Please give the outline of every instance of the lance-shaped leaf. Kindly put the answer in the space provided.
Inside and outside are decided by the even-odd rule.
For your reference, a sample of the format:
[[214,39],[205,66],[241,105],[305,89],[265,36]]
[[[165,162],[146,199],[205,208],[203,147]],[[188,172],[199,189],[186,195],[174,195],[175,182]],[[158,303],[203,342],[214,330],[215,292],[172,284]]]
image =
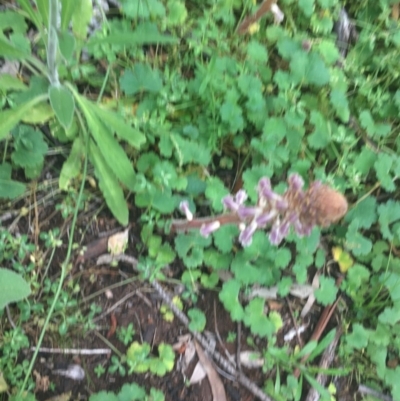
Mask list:
[[76,98],[86,118],[91,135],[95,141],[105,161],[113,172],[118,180],[122,183],[129,189],[133,191],[135,183],[135,173],[132,164],[123,149],[119,144],[111,131],[98,117],[93,111],[93,107],[92,103],[81,96],[75,93]]
[[82,139],[78,136],[74,141],[72,146],[71,151],[67,159],[63,164],[59,179],[59,188],[63,190],[67,190],[69,186],[70,182],[73,178],[77,177],[81,170],[82,162],[82,158],[84,155],[84,145]]
[[118,183],[116,178],[95,143],[91,139],[89,146],[89,157],[95,169],[95,173],[99,181],[99,186],[103,194],[107,204],[113,214],[121,225],[127,226],[129,219],[129,214],[127,204],[124,197],[123,191]]
[[67,130],[71,125],[74,113],[75,108],[75,104],[74,99],[70,91],[66,88],[62,86],[57,86],[53,85],[49,87],[49,96],[51,105],[55,113],[58,120],[63,127]]
[[103,109],[93,103],[92,110],[106,125],[111,131],[115,132],[118,137],[128,142],[132,147],[138,148],[145,143],[146,139],[143,133],[124,122],[122,118],[116,113],[112,111]]

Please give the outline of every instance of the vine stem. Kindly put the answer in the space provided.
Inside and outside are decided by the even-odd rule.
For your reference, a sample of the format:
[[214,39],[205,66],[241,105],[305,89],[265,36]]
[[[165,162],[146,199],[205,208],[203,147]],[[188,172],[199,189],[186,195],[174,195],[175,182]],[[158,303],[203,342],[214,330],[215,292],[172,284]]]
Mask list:
[[87,174],[88,156],[89,136],[86,130],[85,126],[79,113],[77,113],[78,119],[80,120],[81,126],[85,136],[86,144],[86,148],[84,166],[81,184],[71,226],[71,232],[69,238],[68,248],[66,257],[61,266],[61,274],[56,293],[55,293],[53,301],[48,312],[40,335],[34,353],[32,357],[22,385],[19,391],[19,397],[21,397],[25,389],[31,373],[45,335],[46,331],[55,308],[55,306],[60,296],[63,284],[66,277],[71,258],[75,228],[79,210],[79,206],[82,200],[85,183]]

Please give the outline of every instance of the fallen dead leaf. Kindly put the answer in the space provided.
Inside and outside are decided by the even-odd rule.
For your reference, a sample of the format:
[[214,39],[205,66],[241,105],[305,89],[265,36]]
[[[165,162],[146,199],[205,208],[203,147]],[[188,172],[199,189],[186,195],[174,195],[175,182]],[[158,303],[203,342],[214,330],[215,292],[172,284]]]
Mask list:
[[111,255],[116,255],[123,254],[125,251],[128,242],[129,232],[129,226],[127,229],[122,232],[117,233],[113,235],[108,238],[108,250]]
[[196,364],[196,365],[190,378],[189,383],[191,385],[201,382],[206,376],[206,373],[200,361]]
[[240,361],[241,365],[246,367],[249,368],[259,368],[263,366],[264,364],[264,358],[262,358],[260,353],[252,351],[244,351],[240,353]]
[[[309,295],[308,299],[301,312],[301,317],[304,318],[308,313],[313,305],[315,301],[314,291]],[[313,279],[312,286],[315,290],[316,289],[319,287],[319,275],[320,274],[316,273]]]
[[39,372],[35,370],[33,371],[33,375],[35,378],[35,389],[34,391],[35,393],[40,391],[42,392],[46,392],[49,388],[50,383],[49,376],[41,376]]
[[195,340],[194,342],[196,351],[199,359],[207,375],[210,385],[213,396],[213,401],[226,401],[226,395],[224,387],[222,382],[212,363],[206,355],[200,345]]
[[172,346],[173,349],[180,354],[181,354],[181,358],[178,365],[181,372],[184,376],[187,368],[194,357],[196,352],[194,344],[191,335],[187,334],[188,335],[180,336],[178,338],[178,342]]

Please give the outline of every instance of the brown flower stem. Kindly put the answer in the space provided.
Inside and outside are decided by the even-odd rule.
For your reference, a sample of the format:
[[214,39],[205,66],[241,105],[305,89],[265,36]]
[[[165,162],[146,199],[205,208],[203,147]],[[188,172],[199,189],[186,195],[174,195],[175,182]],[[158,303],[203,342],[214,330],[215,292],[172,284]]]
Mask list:
[[238,34],[242,34],[246,33],[248,29],[252,24],[256,22],[265,14],[270,11],[273,4],[276,3],[276,0],[265,0],[260,6],[254,15],[251,16],[245,19],[242,23],[237,30]]
[[239,224],[241,221],[238,216],[234,213],[224,213],[226,214],[221,214],[213,216],[209,216],[201,218],[196,218],[190,221],[184,219],[180,219],[172,220],[171,227],[171,233],[184,232],[190,230],[197,229],[201,228],[203,225],[212,223],[218,220],[221,226],[229,224]]

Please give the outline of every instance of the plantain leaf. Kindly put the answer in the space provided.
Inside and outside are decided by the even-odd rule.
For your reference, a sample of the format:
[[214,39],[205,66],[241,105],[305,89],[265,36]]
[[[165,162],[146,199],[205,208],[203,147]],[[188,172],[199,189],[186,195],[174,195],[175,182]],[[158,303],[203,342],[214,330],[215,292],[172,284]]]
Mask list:
[[63,190],[67,190],[69,186],[71,180],[79,175],[81,169],[82,163],[82,159],[84,155],[83,149],[85,148],[84,144],[81,138],[77,137],[74,141],[69,155],[67,159],[64,163],[62,167],[59,179],[59,188]]
[[76,98],[84,114],[87,121],[91,136],[93,137],[102,155],[117,178],[119,180],[129,189],[133,191],[136,182],[134,170],[132,164],[123,149],[114,137],[112,133],[93,111],[94,107],[91,102],[76,93],[75,94]]
[[51,105],[56,115],[58,120],[63,127],[67,130],[71,125],[74,113],[75,105],[74,99],[70,91],[66,88],[62,86],[56,86],[52,85],[49,89],[49,96]]
[[99,181],[99,186],[103,194],[107,204],[110,210],[118,221],[124,226],[128,224],[129,218],[129,214],[127,204],[124,197],[123,191],[118,183],[114,174],[105,160],[95,143],[91,139],[89,146],[89,157],[95,169],[95,173]]
[[151,23],[143,23],[137,27],[135,31],[131,32],[127,32],[111,34],[106,37],[92,37],[88,42],[88,46],[106,43],[114,44],[129,47],[146,44],[156,43],[161,44],[174,44],[178,43],[178,39],[174,37],[168,35],[164,35],[160,33],[155,25]]
[[0,112],[0,122],[1,120],[0,129],[0,140],[6,137],[9,133],[25,115],[27,115],[36,104],[44,100],[47,96],[38,96],[29,101],[18,106],[12,109],[3,111]]
[[43,23],[46,28],[48,27],[49,15],[49,1],[53,1],[51,0],[35,0],[37,8],[38,9],[42,19]]
[[76,10],[79,3],[78,1],[64,0],[60,0],[61,2],[61,30],[66,30],[69,26],[69,24],[73,15]]
[[92,110],[105,124],[112,132],[115,132],[118,137],[128,142],[132,147],[138,148],[145,143],[146,139],[143,133],[124,122],[122,118],[115,112],[103,109],[96,105],[93,105]]
[[87,35],[88,26],[92,18],[93,10],[92,0],[81,0],[79,1],[74,1],[78,4],[73,13],[72,18],[72,26],[73,32],[77,38],[82,39],[86,39]]
[[18,2],[21,8],[27,15],[36,26],[37,30],[38,29],[41,33],[43,29],[43,22],[40,14],[34,9],[30,0],[18,0]]
[[10,270],[4,268],[0,268],[0,310],[2,310],[7,304],[21,300],[27,297],[31,292],[29,284],[18,274]]

